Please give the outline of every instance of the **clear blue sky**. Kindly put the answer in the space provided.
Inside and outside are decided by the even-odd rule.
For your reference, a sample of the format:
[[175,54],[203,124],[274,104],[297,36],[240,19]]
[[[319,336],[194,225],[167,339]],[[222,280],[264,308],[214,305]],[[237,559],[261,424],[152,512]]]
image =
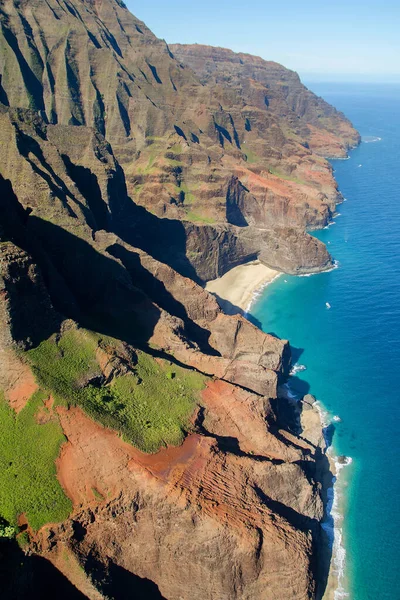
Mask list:
[[170,43],[200,43],[231,48],[236,51],[252,53],[281,63],[299,72],[303,79],[314,80],[400,81],[400,0],[347,0],[251,0],[247,3],[243,0],[125,0],[128,8],[158,36]]

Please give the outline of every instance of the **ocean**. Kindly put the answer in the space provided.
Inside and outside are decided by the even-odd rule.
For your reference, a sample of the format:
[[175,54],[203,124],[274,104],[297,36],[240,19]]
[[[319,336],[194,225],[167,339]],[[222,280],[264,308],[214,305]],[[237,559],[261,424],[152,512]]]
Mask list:
[[282,275],[259,295],[249,310],[261,323],[263,330],[291,340],[295,362],[306,367],[290,379],[290,387],[300,396],[309,391],[317,397],[330,422],[335,416],[332,448],[333,454],[350,456],[353,461],[340,471],[336,485],[333,512],[336,520],[333,568],[341,573],[336,598],[355,600],[400,600],[400,594],[400,397],[399,389],[400,363],[400,85],[314,84],[309,87],[349,117],[364,139],[361,145],[350,153],[349,160],[332,160],[340,190],[346,200],[337,207],[338,214],[329,228],[312,233],[325,242],[338,265],[337,269],[323,274],[301,277]]

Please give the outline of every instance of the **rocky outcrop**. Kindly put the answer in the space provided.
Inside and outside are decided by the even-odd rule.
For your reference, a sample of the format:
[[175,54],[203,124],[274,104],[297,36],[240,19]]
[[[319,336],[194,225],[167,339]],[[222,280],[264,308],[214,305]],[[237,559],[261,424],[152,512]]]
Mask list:
[[[112,595],[117,590],[119,574],[125,572],[129,583],[129,574],[155,583],[160,598],[251,598],[263,596],[266,590],[276,598],[308,598],[314,594],[310,566],[305,558],[312,550],[310,534],[314,527],[314,517],[322,508],[313,489],[295,463],[307,459],[312,448],[305,441],[296,446],[285,439],[281,442],[265,428],[265,416],[270,410],[261,399],[239,391],[226,384],[216,382],[208,387],[203,396],[205,416],[202,420],[202,435],[191,435],[180,448],[166,450],[154,456],[143,456],[110,432],[106,432],[79,412],[61,412],[60,418],[69,441],[58,462],[58,472],[64,486],[79,508],[72,521],[43,532],[37,544],[47,558],[56,561],[59,547],[70,549],[77,555],[89,578],[103,592]],[[276,500],[283,493],[294,505],[286,513]],[[90,489],[96,489],[105,498],[110,494],[115,500],[97,503]],[[107,454],[109,461],[97,461],[96,456]],[[296,495],[289,489],[294,481],[296,485]],[[250,446],[258,455],[247,454]],[[88,442],[82,447],[83,436]],[[145,556],[143,552],[144,539],[146,544]]]

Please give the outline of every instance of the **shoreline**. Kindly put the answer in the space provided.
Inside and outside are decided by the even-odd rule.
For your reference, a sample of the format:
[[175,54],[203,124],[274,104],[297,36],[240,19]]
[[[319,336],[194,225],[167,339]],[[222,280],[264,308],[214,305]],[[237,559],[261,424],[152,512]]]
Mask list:
[[318,413],[326,445],[325,453],[330,465],[330,470],[333,477],[331,485],[325,488],[325,515],[321,525],[327,535],[332,547],[332,552],[326,589],[322,600],[342,600],[350,597],[346,572],[346,548],[344,544],[343,531],[344,514],[345,490],[348,480],[344,478],[344,474],[340,475],[344,468],[351,465],[354,460],[349,456],[344,456],[335,453],[335,448],[326,435],[330,428],[335,426],[335,422],[340,421],[340,416],[330,414],[318,399],[313,406]]
[[[340,457],[335,455],[333,447],[327,444],[324,454],[329,463],[329,472],[322,472],[324,515],[321,525],[331,546],[328,578],[322,600],[340,600],[350,597],[345,586],[346,577],[345,570],[346,550],[343,543],[343,514],[341,508],[341,499],[339,474],[344,466],[351,464],[351,457],[345,457],[345,462],[341,462]],[[208,282],[205,289],[215,295],[224,312],[231,314],[241,313],[245,316],[250,311],[253,304],[265,288],[284,273],[271,269],[256,260],[233,268],[221,277]],[[323,406],[321,402],[317,400],[310,411],[316,415],[319,423],[318,428],[327,443],[325,433],[328,428],[333,425],[335,420]],[[291,394],[290,385],[290,376],[286,384],[289,397],[302,405],[304,401]],[[339,267],[336,260],[330,271]]]
[[252,304],[255,299],[264,288],[282,274],[282,273],[266,266],[259,261],[255,260],[232,268],[222,276],[206,283],[205,289],[216,297],[222,309],[228,314],[235,314],[239,313],[244,314],[249,311]]
[[[346,479],[339,476],[344,467],[352,465],[352,457],[336,455],[330,439],[329,430],[339,418],[328,412],[320,401],[310,394],[301,398],[290,388],[290,376],[280,389],[280,397],[291,403],[298,415],[300,429],[303,437],[321,449],[322,453],[320,457],[316,459],[316,465],[321,488],[321,497],[324,508],[324,516],[320,522],[320,526],[323,533],[318,548],[323,565],[328,557],[328,572],[323,595],[316,596],[321,600],[343,600],[349,597],[345,567],[346,561],[346,549],[343,542],[343,525],[344,515],[343,504],[345,500],[343,491],[346,486]],[[296,370],[290,374],[295,376],[298,371]]]

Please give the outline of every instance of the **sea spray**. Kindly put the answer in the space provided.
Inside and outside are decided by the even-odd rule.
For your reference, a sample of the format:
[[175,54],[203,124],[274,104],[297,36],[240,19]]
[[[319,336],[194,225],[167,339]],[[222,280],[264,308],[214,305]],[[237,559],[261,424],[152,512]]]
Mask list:
[[320,274],[328,273],[335,270],[339,268],[340,264],[338,260],[334,260],[333,263],[332,267],[328,268],[330,269],[325,269],[325,270],[321,272],[307,273],[298,275],[298,277],[309,277],[317,275],[322,275]]
[[[335,583],[334,600],[341,600],[349,598],[346,582],[346,552],[343,540],[343,526],[344,516],[342,508],[343,498],[343,477],[339,477],[342,469],[352,463],[352,458],[347,456],[335,456],[332,444],[330,432],[333,425],[341,422],[341,418],[337,415],[331,415],[323,406],[320,401],[316,401],[313,405],[319,414],[323,434],[326,446],[326,453],[329,459],[333,476],[332,481],[332,486],[326,490],[327,497],[324,518],[321,525],[326,533],[332,553],[329,578]],[[301,399],[291,385],[291,377],[307,369],[305,365],[296,363],[292,366],[288,381],[282,385],[281,392],[290,402],[298,403]]]
[[343,523],[344,519],[343,506],[343,488],[344,486],[343,477],[339,477],[340,473],[344,467],[352,464],[352,458],[347,456],[336,456],[328,433],[330,428],[336,423],[341,423],[341,418],[337,415],[331,416],[318,400],[314,405],[319,412],[325,440],[327,448],[326,453],[332,466],[333,476],[332,485],[327,491],[327,503],[325,509],[325,515],[322,526],[328,537],[332,550],[332,554],[330,572],[330,576],[335,582],[334,600],[342,600],[349,597],[346,582],[346,551],[343,539]]
[[295,363],[292,367],[289,374],[290,375],[292,376],[295,375],[299,372],[305,371],[308,368],[304,365]]

